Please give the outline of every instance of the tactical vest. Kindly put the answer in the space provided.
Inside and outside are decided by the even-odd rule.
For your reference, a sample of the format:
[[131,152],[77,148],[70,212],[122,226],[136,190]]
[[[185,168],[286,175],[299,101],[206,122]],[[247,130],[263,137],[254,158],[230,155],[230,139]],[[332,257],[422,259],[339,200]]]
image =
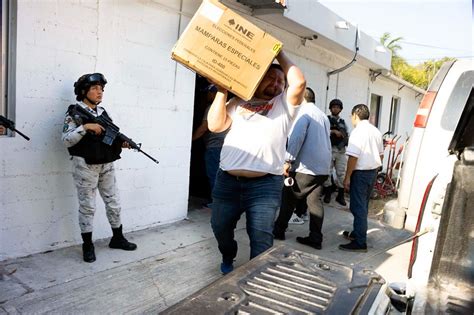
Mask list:
[[[120,158],[120,154],[122,150],[122,143],[117,137],[110,146],[102,142],[104,135],[104,133],[97,135],[91,133],[87,133],[78,143],[73,146],[68,148],[68,150],[71,156],[78,156],[84,158],[87,164],[103,164],[112,162]],[[70,105],[68,109],[69,115],[75,120],[73,110],[75,105]],[[94,123],[94,121],[86,119],[81,122],[82,125],[89,123]],[[104,117],[110,119],[110,118],[105,110],[102,114]]]
[[345,121],[341,118],[337,119],[332,116],[333,115],[328,115],[328,118],[330,122],[330,129],[339,131],[343,133],[345,137],[339,138],[341,137],[337,137],[333,134],[330,135],[330,139],[331,143],[332,146],[336,146],[339,149],[341,149],[348,145],[348,134],[346,128]]

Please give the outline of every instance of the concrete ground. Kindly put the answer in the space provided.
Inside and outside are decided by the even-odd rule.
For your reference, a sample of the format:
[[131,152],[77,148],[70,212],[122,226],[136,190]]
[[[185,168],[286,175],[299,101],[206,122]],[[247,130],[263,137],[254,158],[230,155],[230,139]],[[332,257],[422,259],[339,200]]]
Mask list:
[[[219,272],[220,256],[210,226],[210,209],[196,206],[191,203],[188,219],[179,222],[127,234],[128,239],[138,244],[136,252],[127,252],[108,248],[108,239],[95,241],[97,261],[91,264],[83,263],[81,247],[75,246],[0,262],[0,314],[41,314],[45,313],[78,314],[158,313],[223,276]],[[353,216],[345,209],[332,204],[325,205],[324,238],[323,249],[319,251],[297,243],[294,237],[308,235],[308,223],[301,225],[290,225],[286,235],[287,241],[275,241],[276,245],[284,242],[297,249],[317,254],[321,257],[350,264],[361,264],[375,270],[389,282],[406,280],[406,273],[411,242],[392,249],[388,248],[411,236],[409,232],[390,228],[375,220],[369,220],[368,253],[354,253],[337,250],[337,245],[346,242],[340,234],[345,230],[351,230]],[[239,244],[239,252],[234,265],[237,267],[247,262],[250,250],[245,228],[245,218],[241,218],[236,231],[236,238]]]

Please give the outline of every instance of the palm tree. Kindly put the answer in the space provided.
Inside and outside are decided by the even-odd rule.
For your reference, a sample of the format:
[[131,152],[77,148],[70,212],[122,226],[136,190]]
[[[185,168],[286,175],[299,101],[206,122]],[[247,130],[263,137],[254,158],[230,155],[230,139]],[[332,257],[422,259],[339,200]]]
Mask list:
[[426,89],[436,73],[444,62],[455,58],[446,57],[439,60],[429,60],[416,66],[410,66],[405,59],[398,55],[398,52],[403,48],[398,44],[404,37],[399,37],[393,38],[389,32],[385,32],[380,39],[381,44],[392,53],[391,64],[392,73],[411,83],[416,85],[424,89]]
[[397,52],[403,48],[397,43],[401,40],[403,40],[403,37],[397,37],[392,39],[390,32],[386,32],[381,36],[380,41],[381,44],[392,52],[392,58],[397,57],[399,57],[397,53]]
[[404,38],[402,37],[391,38],[391,34],[389,32],[385,32],[380,39],[380,43],[386,48],[391,51],[392,56],[391,57],[391,66],[392,72],[396,75],[400,75],[403,70],[407,65],[406,61],[398,55],[398,51],[402,49],[398,42]]

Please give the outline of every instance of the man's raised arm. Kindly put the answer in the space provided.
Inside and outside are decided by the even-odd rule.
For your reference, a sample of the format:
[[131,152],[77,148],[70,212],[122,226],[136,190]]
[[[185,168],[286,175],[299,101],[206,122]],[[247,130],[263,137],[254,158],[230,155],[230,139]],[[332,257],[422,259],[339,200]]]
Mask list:
[[285,55],[283,51],[281,51],[276,58],[285,73],[288,82],[287,99],[288,103],[294,106],[297,106],[301,104],[303,100],[306,85],[306,81],[304,76],[301,70]]
[[220,132],[224,131],[228,129],[232,121],[227,112],[226,105],[227,95],[228,91],[223,88],[219,87],[213,102],[209,110],[207,118],[208,124],[208,129],[212,132]]

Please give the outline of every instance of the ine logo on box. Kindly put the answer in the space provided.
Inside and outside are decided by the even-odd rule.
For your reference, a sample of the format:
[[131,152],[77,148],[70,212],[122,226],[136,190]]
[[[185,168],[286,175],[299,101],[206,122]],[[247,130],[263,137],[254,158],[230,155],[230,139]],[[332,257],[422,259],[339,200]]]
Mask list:
[[237,23],[236,23],[234,19],[231,19],[227,22],[229,22],[229,26],[230,25],[235,29],[243,34],[250,39],[253,39],[254,35],[255,34],[251,32],[247,29]]

